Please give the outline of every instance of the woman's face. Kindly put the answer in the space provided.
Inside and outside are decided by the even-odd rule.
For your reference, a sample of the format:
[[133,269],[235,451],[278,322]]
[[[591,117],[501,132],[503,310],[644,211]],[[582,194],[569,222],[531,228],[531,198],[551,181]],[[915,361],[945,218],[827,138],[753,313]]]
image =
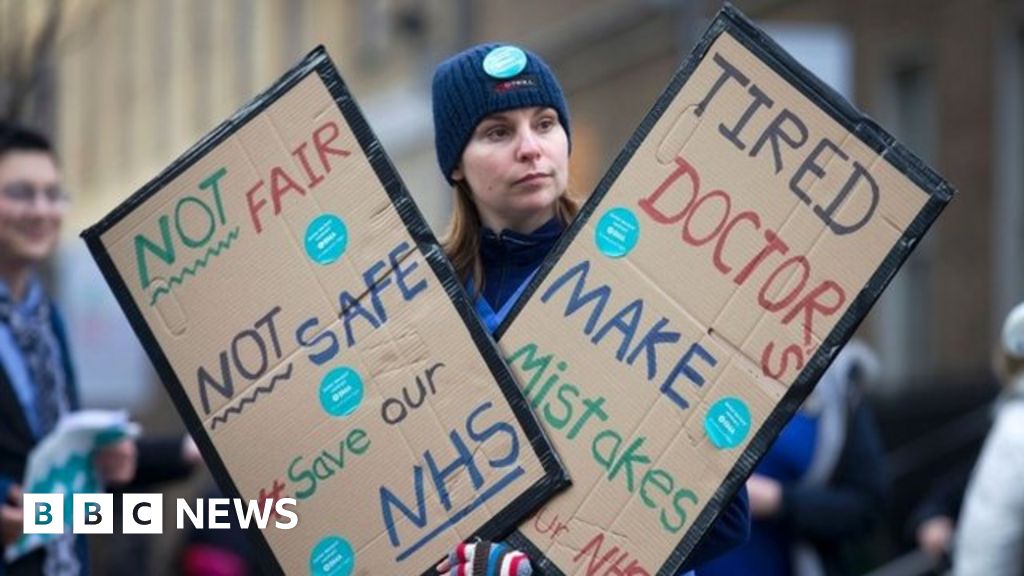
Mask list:
[[463,153],[460,165],[453,172],[453,179],[468,184],[484,226],[498,232],[507,229],[529,234],[554,216],[556,201],[566,191],[568,176],[568,138],[553,108],[532,107],[511,110],[490,115],[477,125]]

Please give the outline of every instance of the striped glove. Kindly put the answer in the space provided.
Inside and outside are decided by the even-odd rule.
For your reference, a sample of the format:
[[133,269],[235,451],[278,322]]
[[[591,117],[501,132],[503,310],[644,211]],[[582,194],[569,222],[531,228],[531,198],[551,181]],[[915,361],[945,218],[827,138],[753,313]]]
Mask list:
[[532,576],[532,568],[529,560],[525,554],[500,543],[493,543],[486,541],[480,541],[473,543],[461,543],[449,555],[450,576]]

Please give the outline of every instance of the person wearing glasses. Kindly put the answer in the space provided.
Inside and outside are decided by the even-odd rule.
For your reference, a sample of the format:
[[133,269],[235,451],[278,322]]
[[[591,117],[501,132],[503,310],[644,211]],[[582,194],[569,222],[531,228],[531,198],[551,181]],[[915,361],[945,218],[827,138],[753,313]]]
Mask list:
[[[55,427],[61,416],[78,408],[77,392],[63,321],[39,279],[39,269],[56,249],[68,201],[53,150],[45,137],[25,128],[0,122],[0,544],[9,545],[22,535],[21,484],[30,450]],[[68,534],[11,563],[0,562],[0,575],[39,574],[69,576],[89,572],[85,538]],[[121,440],[99,451],[92,460],[105,484],[125,484],[134,478],[136,466],[136,446],[133,440]]]

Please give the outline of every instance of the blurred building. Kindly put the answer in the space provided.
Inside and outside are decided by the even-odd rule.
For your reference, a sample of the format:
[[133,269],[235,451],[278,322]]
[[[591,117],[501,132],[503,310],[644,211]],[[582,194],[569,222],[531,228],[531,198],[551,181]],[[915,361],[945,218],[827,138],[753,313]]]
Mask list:
[[[42,102],[52,100],[50,115],[77,198],[70,234],[100,218],[317,44],[324,43],[428,220],[441,233],[451,199],[434,163],[429,97],[432,66],[451,52],[481,40],[520,42],[548,58],[562,80],[572,105],[574,189],[583,196],[592,190],[719,6],[709,0],[524,0],[509,3],[498,0],[171,0],[164,2],[121,0],[65,0],[53,54],[54,81],[36,92]],[[861,332],[881,349],[892,390],[940,374],[984,371],[998,320],[1024,293],[1024,118],[1022,1],[925,0],[842,2],[838,0],[745,0],[738,6],[788,47],[787,39],[809,38],[845,49],[851,58],[814,67],[820,76],[837,67],[850,98],[951,181],[960,193],[868,318]],[[39,28],[45,3],[2,0],[5,26],[14,27],[14,16]]]
[[67,42],[59,48],[59,139],[66,161],[66,173],[79,190],[75,221],[83,226],[96,220],[146,182],[201,137],[268,86],[317,44],[325,44],[400,170],[427,214],[438,219],[447,206],[434,178],[433,159],[427,144],[432,137],[429,102],[422,94],[429,63],[422,60],[421,37],[423,17],[414,6],[403,12],[385,3],[263,0],[176,0],[160,2],[125,0],[83,0],[69,3],[65,22]]

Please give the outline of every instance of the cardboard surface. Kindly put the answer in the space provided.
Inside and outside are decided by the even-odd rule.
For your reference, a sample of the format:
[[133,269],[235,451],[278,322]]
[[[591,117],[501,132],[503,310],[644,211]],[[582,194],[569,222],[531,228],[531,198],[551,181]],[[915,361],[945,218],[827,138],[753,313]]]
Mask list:
[[891,138],[800,67],[732,7],[723,10],[626,147],[499,332],[499,344],[573,478],[573,484],[522,525],[513,541],[540,558],[547,574],[674,574],[808,393],[907,255],[953,194],[950,187]]
[[490,338],[484,332],[442,252],[324,51],[320,48],[83,236],[153,361],[220,484],[230,497],[297,497],[298,527],[289,531],[268,527],[254,535],[265,566],[293,574],[428,574],[453,545],[476,534],[497,539],[568,481]]

